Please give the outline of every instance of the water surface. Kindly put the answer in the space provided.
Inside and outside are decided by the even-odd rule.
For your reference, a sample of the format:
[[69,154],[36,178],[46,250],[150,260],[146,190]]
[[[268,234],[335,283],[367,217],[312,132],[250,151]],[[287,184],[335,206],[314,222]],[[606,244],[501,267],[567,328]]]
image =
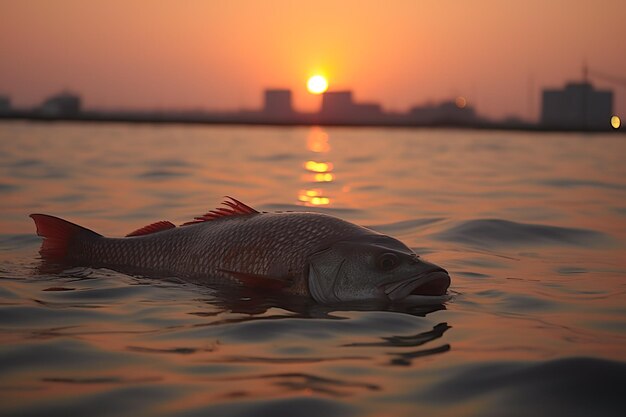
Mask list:
[[[626,163],[626,142],[621,135],[555,134],[446,130],[279,128],[21,123],[0,123],[0,413],[4,415],[311,416],[412,416],[422,413],[433,416],[622,415],[626,396]],[[40,272],[37,258],[40,241],[27,214],[37,212],[57,215],[109,236],[120,236],[158,219],[182,223],[215,207],[225,194],[233,196],[260,210],[312,210],[325,212],[397,237],[427,259],[451,271],[453,300],[442,306],[378,308],[364,305],[332,308],[289,300],[238,298],[175,280],[154,280],[101,269],[77,268],[57,273]]]

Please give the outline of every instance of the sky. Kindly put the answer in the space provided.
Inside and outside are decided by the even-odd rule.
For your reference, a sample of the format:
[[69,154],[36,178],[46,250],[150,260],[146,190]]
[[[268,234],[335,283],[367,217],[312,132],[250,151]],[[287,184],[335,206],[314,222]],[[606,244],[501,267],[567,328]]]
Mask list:
[[541,90],[581,79],[583,62],[587,62],[595,86],[614,90],[614,112],[626,118],[626,86],[595,77],[593,72],[625,78],[626,69],[626,0],[398,0],[376,1],[198,0],[0,0],[0,93],[9,95],[15,107],[28,107],[61,90],[77,91],[83,98],[85,107],[93,109],[187,109],[230,110],[261,107],[264,88],[288,88],[293,91],[295,108],[302,111],[317,111],[321,98],[306,92],[307,77],[320,73],[328,78],[331,90],[351,89],[357,101],[380,103],[386,111],[407,111],[411,106],[438,102],[464,95],[480,114],[494,118],[514,116],[535,120],[540,111]]

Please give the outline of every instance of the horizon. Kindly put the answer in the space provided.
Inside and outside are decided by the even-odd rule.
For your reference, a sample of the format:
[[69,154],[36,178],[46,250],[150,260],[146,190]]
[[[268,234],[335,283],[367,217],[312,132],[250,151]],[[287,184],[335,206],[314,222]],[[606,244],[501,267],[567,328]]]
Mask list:
[[53,4],[40,1],[1,4],[0,11],[4,17],[0,32],[0,94],[7,94],[15,107],[30,107],[65,89],[81,95],[86,108],[163,109],[226,111],[260,108],[264,89],[283,88],[292,90],[294,108],[300,112],[318,111],[320,98],[306,91],[307,78],[318,73],[329,79],[329,90],[351,90],[358,102],[378,102],[386,112],[405,112],[413,106],[464,96],[479,114],[496,120],[512,116],[535,121],[540,111],[541,91],[583,80],[583,64],[590,66],[590,81],[596,88],[614,91],[614,113],[624,118],[626,103],[624,82],[610,82],[598,73],[617,77],[626,73],[626,56],[618,53],[626,36],[626,28],[620,23],[626,15],[626,4],[615,0],[567,2],[560,0],[544,4],[539,1],[507,3],[489,0],[460,4],[451,1],[418,3],[399,0],[383,7],[374,2],[310,3],[236,1],[226,4],[199,2],[149,4],[145,1],[84,3],[74,0],[62,0]]

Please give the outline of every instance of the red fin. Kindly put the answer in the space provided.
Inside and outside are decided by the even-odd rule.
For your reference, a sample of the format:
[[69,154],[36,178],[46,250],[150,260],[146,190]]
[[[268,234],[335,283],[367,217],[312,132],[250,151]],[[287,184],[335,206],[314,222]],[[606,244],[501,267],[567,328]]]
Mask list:
[[231,275],[238,280],[248,288],[260,289],[265,290],[278,291],[290,286],[292,283],[292,279],[285,279],[267,276],[221,269],[217,270]]
[[126,235],[126,237],[139,236],[150,234],[170,229],[176,227],[174,224],[168,221],[160,221],[148,225],[134,231]]
[[34,221],[36,225],[38,235],[44,237],[40,251],[40,255],[45,259],[54,260],[63,260],[66,256],[69,243],[79,235],[95,237],[101,237],[101,235],[83,227],[53,216],[42,214],[31,214],[30,216]]
[[226,200],[221,203],[228,207],[220,207],[210,211],[202,216],[196,217],[192,221],[182,224],[182,226],[199,223],[225,217],[231,216],[255,214],[260,212],[229,196],[225,196]]

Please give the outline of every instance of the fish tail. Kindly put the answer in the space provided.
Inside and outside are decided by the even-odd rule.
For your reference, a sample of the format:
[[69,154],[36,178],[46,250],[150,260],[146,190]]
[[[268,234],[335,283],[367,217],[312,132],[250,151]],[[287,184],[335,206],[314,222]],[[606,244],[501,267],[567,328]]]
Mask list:
[[46,260],[57,261],[64,261],[68,256],[68,250],[71,243],[81,239],[92,237],[102,237],[101,235],[83,227],[56,217],[44,214],[31,214],[30,217],[34,220],[37,230],[37,234],[44,238],[40,251],[41,257]]

